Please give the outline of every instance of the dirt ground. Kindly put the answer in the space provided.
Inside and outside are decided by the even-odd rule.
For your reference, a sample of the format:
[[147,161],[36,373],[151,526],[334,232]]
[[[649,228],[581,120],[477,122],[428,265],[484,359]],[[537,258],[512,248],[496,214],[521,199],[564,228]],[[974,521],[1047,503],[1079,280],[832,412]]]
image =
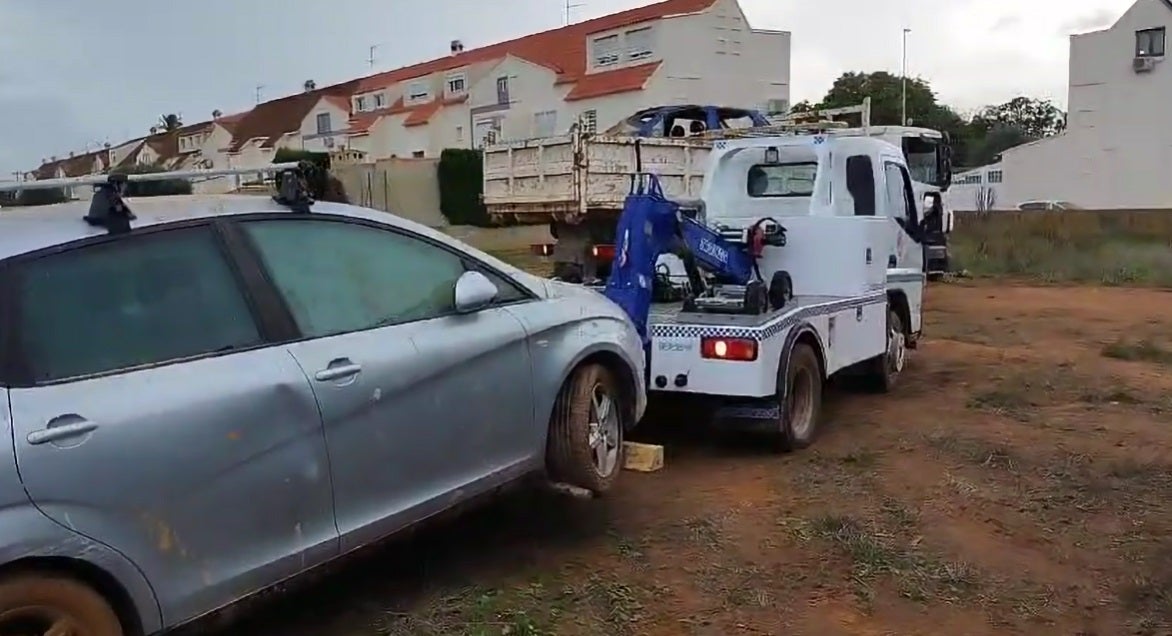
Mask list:
[[795,635],[1172,634],[1172,365],[1172,293],[1139,289],[1041,288],[953,282],[928,289],[926,336],[894,395],[876,396],[835,389],[828,397],[824,432],[814,448],[788,456],[771,455],[752,439],[719,437],[689,425],[686,414],[659,413],[640,435],[667,445],[667,466],[656,474],[625,473],[619,491],[601,501],[586,502],[521,492],[413,538],[397,541],[317,582],[250,611],[218,636],[513,635]]

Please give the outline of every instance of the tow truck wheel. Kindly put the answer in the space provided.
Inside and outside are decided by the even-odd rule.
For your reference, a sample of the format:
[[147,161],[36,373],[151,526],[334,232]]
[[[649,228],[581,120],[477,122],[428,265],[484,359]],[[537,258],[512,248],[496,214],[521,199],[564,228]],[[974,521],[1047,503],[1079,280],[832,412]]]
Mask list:
[[552,481],[567,484],[590,491],[597,495],[607,492],[614,484],[622,467],[623,460],[624,398],[614,377],[606,368],[598,364],[588,364],[580,367],[567,380],[555,402],[547,446],[547,470]]
[[82,583],[66,577],[28,573],[7,578],[0,582],[0,634],[6,635],[119,636],[124,634],[118,616],[100,594]]
[[775,450],[779,452],[787,452],[808,447],[814,440],[818,431],[822,399],[822,373],[818,357],[810,346],[804,343],[797,343],[791,353],[788,368],[781,371],[784,375],[783,393],[780,408],[780,431],[776,437]]
[[888,307],[887,316],[887,333],[885,353],[871,360],[870,369],[868,375],[869,383],[875,391],[883,393],[889,392],[894,389],[905,366],[907,355],[907,338],[902,319],[894,307]]

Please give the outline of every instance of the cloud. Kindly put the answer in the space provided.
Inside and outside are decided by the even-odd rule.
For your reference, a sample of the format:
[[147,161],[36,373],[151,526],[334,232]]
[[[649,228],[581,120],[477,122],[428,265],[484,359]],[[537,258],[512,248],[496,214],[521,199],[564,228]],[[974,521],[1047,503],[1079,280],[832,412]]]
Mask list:
[[1062,23],[1058,32],[1062,35],[1097,30],[1108,27],[1118,18],[1118,15],[1111,11],[1104,9],[1100,9],[1090,13],[1075,17]]

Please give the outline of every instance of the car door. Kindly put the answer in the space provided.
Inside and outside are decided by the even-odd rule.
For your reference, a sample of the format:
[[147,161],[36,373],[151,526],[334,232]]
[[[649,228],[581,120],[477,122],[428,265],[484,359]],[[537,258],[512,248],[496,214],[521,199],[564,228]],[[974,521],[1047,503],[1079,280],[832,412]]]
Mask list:
[[321,410],[331,461],[337,518],[344,551],[363,545],[532,467],[532,447],[524,461],[518,459],[523,441],[516,433],[532,423],[531,370],[525,330],[503,307],[489,307],[467,316],[454,313],[454,284],[467,267],[460,253],[406,232],[345,217],[316,215],[312,218],[260,217],[240,222],[241,230],[283,298],[303,339],[287,346],[310,379]]
[[154,587],[168,625],[194,617],[337,555],[338,545],[320,416],[308,381],[288,352],[270,342],[212,225],[200,224],[93,240],[23,259],[8,267],[9,396],[19,472],[28,494],[41,511],[64,526],[116,549],[134,562]]
[[895,249],[895,269],[920,271],[923,269],[923,249],[921,243],[921,230],[914,193],[906,167],[889,160],[884,162],[884,171],[886,195],[886,204],[893,220],[900,228],[896,234]]

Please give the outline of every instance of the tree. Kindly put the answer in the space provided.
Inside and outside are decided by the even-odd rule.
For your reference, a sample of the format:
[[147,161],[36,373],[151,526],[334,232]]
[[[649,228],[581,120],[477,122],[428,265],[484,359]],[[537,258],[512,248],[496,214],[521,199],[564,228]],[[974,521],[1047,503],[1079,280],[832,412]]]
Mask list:
[[[809,109],[835,108],[860,105],[867,96],[871,99],[871,124],[876,125],[899,125],[903,108],[903,81],[901,77],[884,71],[870,73],[854,72],[845,73],[838,78],[820,103],[814,105]],[[967,156],[970,140],[964,119],[950,107],[940,104],[929,84],[922,79],[909,77],[906,82],[907,96],[906,100],[908,124],[938,130],[950,136],[954,157],[961,158]]]
[[159,123],[155,128],[156,131],[163,132],[168,132],[176,130],[182,127],[182,120],[180,115],[173,113],[160,115]]
[[973,118],[972,126],[983,127],[986,133],[999,126],[1016,128],[1029,139],[1038,139],[1057,134],[1066,128],[1066,114],[1049,101],[1021,96],[999,105],[985,107]]
[[[192,183],[184,179],[169,179],[160,181],[134,182],[128,182],[125,197],[144,197],[182,195],[192,194]],[[125,174],[152,174],[166,171],[161,167],[149,165],[135,165],[116,171]]]

